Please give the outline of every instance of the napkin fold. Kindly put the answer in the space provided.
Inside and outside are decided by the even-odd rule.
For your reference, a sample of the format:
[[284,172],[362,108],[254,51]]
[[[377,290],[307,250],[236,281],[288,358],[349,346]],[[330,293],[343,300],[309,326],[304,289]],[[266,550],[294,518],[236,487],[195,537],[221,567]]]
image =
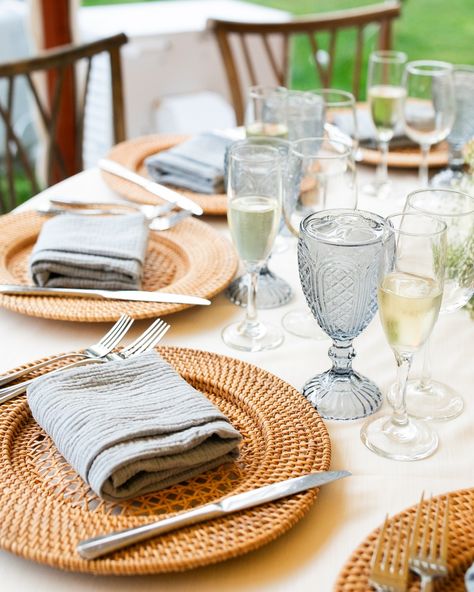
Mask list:
[[141,213],[126,215],[88,217],[74,214],[61,214],[47,221],[43,226],[30,258],[30,272],[35,284],[42,287],[53,287],[115,290],[140,288],[148,236],[148,229],[145,218]]
[[224,157],[227,146],[231,144],[233,140],[223,135],[208,132],[199,135],[170,149],[148,157],[145,161],[148,173],[152,179],[159,183],[181,187],[200,193],[211,194],[223,192]]
[[34,418],[51,437],[59,451],[98,496],[112,501],[130,498],[167,487],[235,459],[239,455],[238,447],[241,436],[219,409],[178,375],[154,350],[133,358],[77,368],[39,378],[28,387],[27,398]]

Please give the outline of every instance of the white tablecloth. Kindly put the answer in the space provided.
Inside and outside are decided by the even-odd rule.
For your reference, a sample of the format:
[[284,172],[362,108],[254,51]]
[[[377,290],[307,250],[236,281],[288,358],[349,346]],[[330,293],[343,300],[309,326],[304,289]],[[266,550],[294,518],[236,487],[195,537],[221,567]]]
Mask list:
[[[332,589],[339,571],[353,550],[384,518],[386,513],[393,514],[418,501],[422,491],[433,494],[474,486],[473,371],[474,323],[464,311],[441,318],[435,330],[433,342],[433,366],[437,378],[448,382],[463,394],[466,405],[464,413],[456,420],[435,425],[440,437],[440,448],[431,458],[411,463],[396,462],[382,459],[366,449],[359,440],[360,421],[345,423],[327,422],[332,444],[332,468],[351,470],[353,477],[323,487],[310,513],[284,536],[257,551],[231,561],[185,573],[140,577],[97,577],[61,572],[0,551],[0,589],[11,592],[70,592],[189,591],[195,592],[288,591],[328,592]],[[209,307],[195,308],[167,317],[173,327],[165,339],[164,344],[203,349],[240,358],[270,371],[298,388],[311,376],[329,366],[327,351],[330,342],[300,339],[287,334],[283,346],[276,350],[254,354],[239,353],[226,347],[220,339],[221,328],[243,314],[220,294]],[[79,348],[93,342],[105,331],[102,324],[76,324],[31,318],[0,309],[1,358],[0,371],[51,354]],[[394,358],[382,334],[379,321],[376,317],[365,332],[355,340],[356,351],[355,368],[371,378],[385,390],[395,376]],[[50,195],[93,199],[115,197],[102,181],[96,169],[78,175],[48,190],[27,205],[31,206]],[[271,267],[292,283],[296,296],[295,301],[283,308],[261,312],[261,318],[278,324],[284,312],[304,305],[297,277],[295,245],[272,258]],[[361,198],[358,206],[385,214],[401,209],[405,194],[416,186],[416,177],[411,173],[391,173],[395,183],[393,198],[385,202]],[[225,219],[207,219],[213,226],[225,232]],[[361,185],[373,171],[363,168],[358,176]],[[146,326],[146,321],[136,322],[135,335]]]

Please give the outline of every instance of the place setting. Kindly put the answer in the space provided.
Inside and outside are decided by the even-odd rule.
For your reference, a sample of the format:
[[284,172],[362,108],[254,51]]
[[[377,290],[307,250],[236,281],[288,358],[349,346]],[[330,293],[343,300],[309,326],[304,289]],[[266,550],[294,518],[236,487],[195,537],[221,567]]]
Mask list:
[[[42,125],[53,130],[43,161],[39,147],[23,153],[10,115],[13,87],[8,81],[6,144],[8,166],[15,146],[17,168],[33,154],[35,172],[46,188],[32,185],[32,195],[0,217],[0,303],[6,357],[0,379],[0,562],[14,555],[48,584],[49,572],[57,574],[51,592],[77,580],[85,589],[94,576],[122,576],[113,584],[138,589],[148,575],[152,586],[206,589],[285,589],[345,592],[474,591],[474,495],[470,436],[474,271],[474,113],[471,107],[474,67],[446,62],[446,53],[392,48],[391,20],[401,13],[397,1],[335,13],[317,23],[328,40],[321,45],[307,17],[256,23],[210,20],[205,29],[222,55],[235,122],[224,126],[215,96],[212,116],[196,117],[205,98],[163,95],[168,121],[156,101],[153,116],[166,129],[147,127],[126,136],[119,88],[129,74],[120,68],[126,36],[116,37],[111,50],[95,41],[85,46],[80,105],[99,94],[88,86],[98,73],[91,67],[93,52],[110,53],[113,141],[79,155],[76,175],[61,152],[59,104],[69,85],[61,73],[48,79],[48,101],[34,94]],[[346,70],[333,73],[337,28],[356,26],[353,79]],[[172,132],[173,105],[187,105],[190,130]],[[317,81],[298,71],[304,46],[308,40]],[[86,112],[76,120],[78,145],[91,134]],[[22,577],[7,566],[8,589],[21,589]],[[268,61],[265,81],[251,63],[258,55]],[[14,179],[9,172],[0,185],[0,207]],[[98,590],[110,586],[111,578],[93,578]],[[376,44],[371,33],[374,13],[380,35]],[[46,51],[54,66],[63,50]],[[234,62],[235,49],[242,50],[242,63]],[[22,64],[29,88],[34,78]],[[345,32],[337,42],[348,47]],[[250,75],[239,79],[241,65]]]

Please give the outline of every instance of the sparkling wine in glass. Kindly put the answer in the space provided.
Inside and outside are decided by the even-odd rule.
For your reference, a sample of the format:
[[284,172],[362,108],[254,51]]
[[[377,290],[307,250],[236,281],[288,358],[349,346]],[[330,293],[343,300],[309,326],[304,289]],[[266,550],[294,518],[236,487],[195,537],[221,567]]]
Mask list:
[[[417,212],[433,216],[444,222],[447,227],[446,239],[447,245],[444,290],[440,313],[445,314],[452,313],[466,305],[474,293],[474,197],[459,191],[448,189],[426,189],[412,192],[407,198],[405,212]],[[462,412],[464,405],[461,395],[448,385],[432,379],[429,346],[427,342],[424,351],[423,371],[420,378],[408,381],[407,390],[407,407],[410,415],[421,419],[446,420],[456,417]]]
[[403,110],[403,116],[406,135],[421,146],[422,158],[419,171],[419,182],[422,187],[428,187],[428,159],[431,146],[445,139],[451,131],[455,117],[455,102],[453,76],[453,66],[446,62],[421,60],[407,63],[404,74],[404,86],[406,94]]
[[271,146],[239,142],[231,147],[228,156],[228,221],[233,242],[246,268],[249,285],[245,320],[230,325],[223,330],[222,335],[224,342],[231,347],[246,351],[256,351],[275,348],[283,342],[283,335],[277,327],[266,325],[258,320],[256,306],[256,295],[259,272],[269,255],[278,230],[281,216],[282,192],[282,158],[280,152]]
[[423,214],[405,213],[387,217],[388,231],[392,238],[393,250],[387,249],[379,271],[378,299],[380,319],[387,340],[393,351],[398,369],[398,379],[396,387],[389,392],[388,400],[393,410],[391,415],[376,416],[365,423],[361,431],[362,442],[373,452],[390,459],[406,461],[417,460],[431,455],[438,447],[438,436],[426,423],[408,417],[406,405],[406,386],[413,356],[427,341],[438,317],[443,292],[446,251],[446,224],[437,218]]
[[388,179],[388,170],[387,166],[389,143],[393,138],[396,126],[402,119],[402,108],[405,95],[405,90],[402,83],[403,69],[408,57],[403,52],[393,51],[377,51],[370,54],[369,61],[367,88],[368,101],[371,117],[375,127],[377,140],[381,154],[381,160],[377,170],[374,184],[366,188],[366,191],[379,197],[387,197],[390,189]]

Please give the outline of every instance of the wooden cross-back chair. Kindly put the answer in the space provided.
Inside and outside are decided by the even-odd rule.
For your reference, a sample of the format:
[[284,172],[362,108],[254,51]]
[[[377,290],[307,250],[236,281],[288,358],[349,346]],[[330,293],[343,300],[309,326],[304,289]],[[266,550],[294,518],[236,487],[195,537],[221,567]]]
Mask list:
[[[265,71],[273,73],[273,83],[288,87],[290,78],[289,58],[290,48],[290,39],[294,36],[304,36],[309,40],[316,76],[322,87],[330,87],[336,59],[336,43],[339,30],[356,29],[356,41],[352,81],[352,92],[359,99],[364,45],[364,30],[369,25],[376,24],[378,28],[378,49],[391,49],[392,21],[400,15],[400,4],[396,0],[383,3],[361,8],[325,13],[279,22],[238,22],[214,19],[208,22],[208,28],[214,32],[219,46],[226,72],[232,100],[238,125],[243,123],[246,86],[260,84],[255,55],[266,58]],[[318,58],[319,43],[317,38],[320,33],[329,35],[327,64]],[[250,44],[259,38],[261,51],[256,52]]]
[[[30,161],[27,149],[15,129],[13,118],[13,111],[15,103],[15,82],[22,77],[25,79],[37,111],[43,134],[46,140],[45,181],[48,186],[82,169],[82,150],[85,110],[93,58],[105,52],[109,54],[111,73],[114,141],[119,142],[125,140],[125,126],[121,68],[120,47],[128,41],[124,33],[82,45],[68,45],[44,51],[39,56],[8,63],[0,64],[0,80],[6,81],[6,101],[0,104],[0,127],[3,123],[5,131],[4,157],[0,162],[0,179],[4,175],[4,182],[0,185],[6,185],[6,192],[0,189],[0,211],[5,212],[16,206],[18,190],[15,181],[19,177],[26,177],[31,187],[31,193],[37,193],[40,189],[35,171],[35,163]],[[71,72],[74,87],[75,111],[73,115],[76,147],[73,168],[68,170],[57,139],[57,126],[65,80]],[[47,79],[43,77],[38,78],[37,73],[47,73],[55,72],[50,102],[44,98]],[[80,63],[84,64],[80,84],[75,67]]]

